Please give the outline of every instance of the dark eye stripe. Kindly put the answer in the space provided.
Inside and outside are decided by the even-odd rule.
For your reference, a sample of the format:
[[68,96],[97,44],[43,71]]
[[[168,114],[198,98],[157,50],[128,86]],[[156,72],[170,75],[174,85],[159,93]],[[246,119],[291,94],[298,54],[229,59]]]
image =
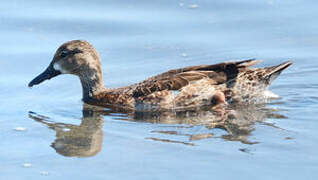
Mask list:
[[69,55],[73,55],[77,53],[81,53],[84,51],[82,51],[77,48],[73,50],[62,50],[59,55],[62,59],[63,58]]
[[66,57],[68,54],[68,52],[64,50],[60,53],[60,57]]

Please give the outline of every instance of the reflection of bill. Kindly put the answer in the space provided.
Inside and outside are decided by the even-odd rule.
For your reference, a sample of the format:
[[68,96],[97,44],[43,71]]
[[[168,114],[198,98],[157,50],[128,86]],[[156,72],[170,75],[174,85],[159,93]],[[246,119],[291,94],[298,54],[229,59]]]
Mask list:
[[[246,105],[232,106],[231,109],[224,109],[212,110],[209,108],[191,109],[180,111],[148,112],[140,112],[128,111],[112,107],[106,109],[85,104],[83,108],[83,117],[80,125],[74,125],[54,122],[50,121],[48,117],[42,116],[32,112],[29,113],[29,117],[48,126],[50,128],[56,131],[56,138],[52,145],[56,152],[64,156],[71,156],[86,157],[93,156],[100,152],[102,148],[103,138],[103,116],[110,116],[114,119],[126,120],[129,121],[154,123],[159,124],[150,133],[145,135],[145,139],[167,143],[175,143],[194,146],[196,141],[209,138],[221,138],[228,141],[239,141],[245,144],[254,144],[259,142],[250,142],[248,138],[253,130],[255,129],[254,124],[257,122],[277,128],[272,124],[266,123],[266,118],[286,118],[278,114],[272,110],[267,108],[263,105]],[[212,130],[216,128],[224,130],[226,134],[219,136],[215,136]]]

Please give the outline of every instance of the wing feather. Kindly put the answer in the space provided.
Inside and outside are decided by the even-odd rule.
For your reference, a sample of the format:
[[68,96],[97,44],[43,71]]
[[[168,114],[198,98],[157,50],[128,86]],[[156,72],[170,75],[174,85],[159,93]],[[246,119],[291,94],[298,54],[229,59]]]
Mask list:
[[246,70],[251,66],[257,64],[259,61],[252,59],[247,60],[230,62],[221,63],[212,65],[206,65],[192,66],[178,69],[174,69],[169,71],[150,78],[142,82],[135,85],[132,92],[133,97],[137,97],[146,96],[152,93],[157,91],[170,90],[178,90],[192,82],[200,80],[204,78],[210,78],[214,84],[220,84],[225,83],[230,80],[236,77],[239,72]]

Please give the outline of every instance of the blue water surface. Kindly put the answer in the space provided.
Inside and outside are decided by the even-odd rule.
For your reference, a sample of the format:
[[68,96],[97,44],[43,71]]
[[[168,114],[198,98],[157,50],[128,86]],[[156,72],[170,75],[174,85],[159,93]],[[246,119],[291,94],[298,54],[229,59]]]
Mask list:
[[[16,180],[35,179],[175,179],[317,179],[318,161],[318,110],[318,56],[317,52],[318,46],[318,2],[313,0],[260,0],[256,1],[246,0],[180,0],[176,1],[166,0],[120,0],[92,0],[88,1],[72,0],[28,0],[0,1],[0,154],[0,179]],[[275,115],[269,115],[263,112],[254,114],[247,120],[214,127],[191,123],[193,119],[155,121],[146,119],[138,120],[131,119],[129,114],[112,112],[96,113],[83,111],[80,82],[75,76],[65,75],[57,77],[31,89],[27,87],[28,82],[45,69],[51,60],[55,51],[60,44],[73,39],[85,39],[94,45],[100,54],[102,61],[104,80],[107,87],[117,87],[135,83],[153,75],[178,67],[201,64],[211,64],[234,59],[256,58],[264,60],[262,66],[275,65],[288,60],[293,60],[294,64],[275,81],[270,89],[283,98],[265,106]]]

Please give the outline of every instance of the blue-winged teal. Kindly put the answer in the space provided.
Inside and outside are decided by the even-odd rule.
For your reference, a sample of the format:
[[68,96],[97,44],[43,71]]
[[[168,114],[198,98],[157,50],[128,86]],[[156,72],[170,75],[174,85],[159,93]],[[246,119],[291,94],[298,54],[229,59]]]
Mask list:
[[271,83],[281,72],[292,64],[290,61],[284,63],[277,66],[253,69],[249,67],[256,64],[260,61],[253,59],[209,65],[200,65],[171,70],[167,72],[157,75],[138,83],[128,86],[117,88],[106,88],[104,84],[100,58],[94,47],[89,42],[82,40],[74,40],[65,43],[58,48],[52,61],[45,71],[30,82],[29,87],[40,83],[61,74],[73,74],[79,77],[82,85],[83,93],[83,101],[89,104],[101,106],[116,106],[124,108],[139,110],[148,110],[181,109],[209,105],[213,106],[223,104],[245,101],[254,102],[266,98],[267,88]]

